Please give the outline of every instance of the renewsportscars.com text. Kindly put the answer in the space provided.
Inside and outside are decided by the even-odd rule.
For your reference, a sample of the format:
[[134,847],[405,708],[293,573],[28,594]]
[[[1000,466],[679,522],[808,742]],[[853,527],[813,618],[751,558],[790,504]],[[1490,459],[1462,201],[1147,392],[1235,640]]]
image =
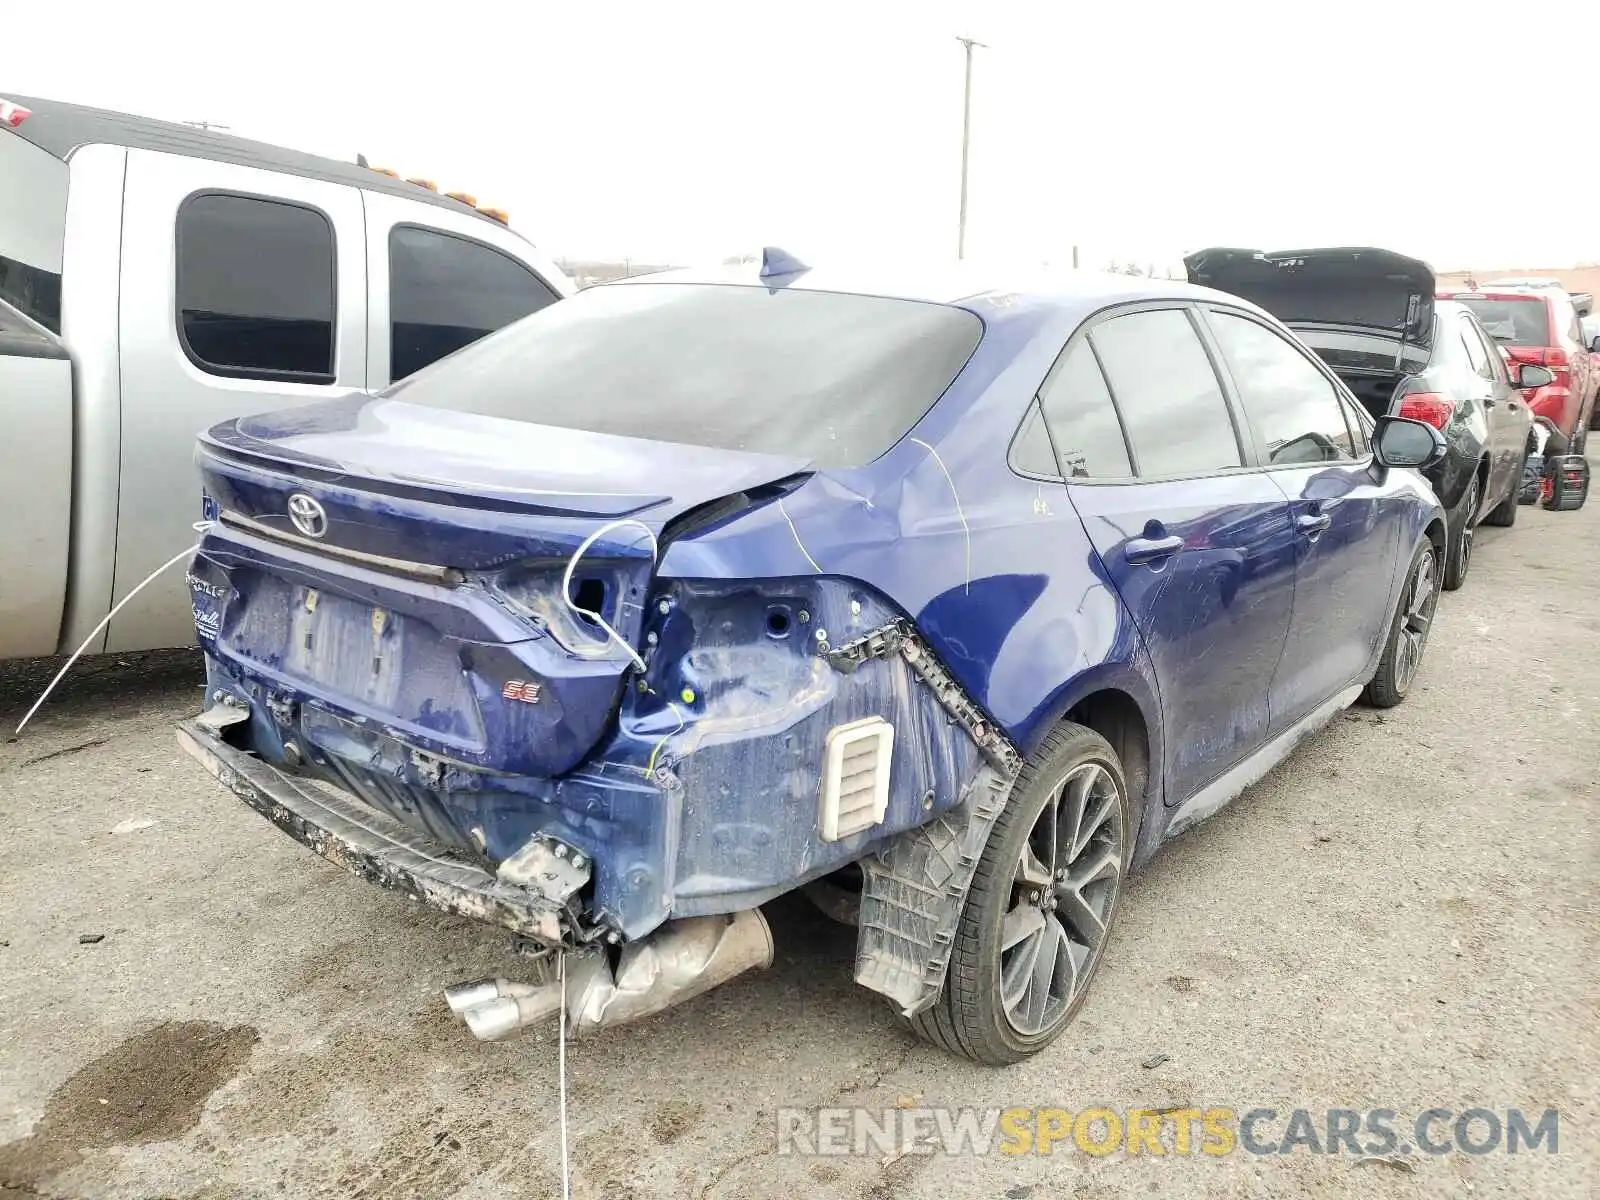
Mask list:
[[1559,1114],[1554,1108],[1541,1110],[1434,1107],[1409,1115],[1390,1109],[1177,1108],[1162,1110],[1097,1106],[1075,1111],[1054,1107],[990,1109],[932,1108],[861,1108],[779,1109],[776,1114],[777,1153],[810,1156],[930,1154],[1019,1156],[1061,1153],[1196,1156],[1315,1154],[1369,1156],[1559,1152]]

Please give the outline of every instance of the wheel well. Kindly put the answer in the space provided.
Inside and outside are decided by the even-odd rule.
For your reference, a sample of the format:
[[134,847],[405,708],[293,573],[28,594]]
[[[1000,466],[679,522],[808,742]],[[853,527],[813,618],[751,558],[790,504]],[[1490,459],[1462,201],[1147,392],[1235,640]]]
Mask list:
[[1065,715],[1065,719],[1094,730],[1108,741],[1119,757],[1131,792],[1142,799],[1147,799],[1151,784],[1149,731],[1141,709],[1130,695],[1114,688],[1092,693],[1075,704]]
[[1487,489],[1490,466],[1490,462],[1488,457],[1484,456],[1480,461],[1477,468],[1477,474],[1480,487],[1480,494]]
[[1437,554],[1442,557],[1446,553],[1447,537],[1444,522],[1436,517],[1428,525],[1425,531]]

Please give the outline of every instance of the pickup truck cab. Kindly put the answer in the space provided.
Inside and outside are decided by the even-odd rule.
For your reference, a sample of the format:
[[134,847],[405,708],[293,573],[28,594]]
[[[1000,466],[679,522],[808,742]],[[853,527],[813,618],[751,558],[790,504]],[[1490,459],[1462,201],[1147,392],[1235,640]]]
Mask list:
[[[192,457],[196,433],[228,418],[378,390],[478,338],[573,292],[571,280],[491,210],[380,171],[178,124],[0,92],[0,513],[0,659],[69,652],[140,581],[195,540],[192,524],[201,517],[200,482]],[[94,653],[192,644],[195,626],[182,571],[176,568],[141,592],[89,646]]]

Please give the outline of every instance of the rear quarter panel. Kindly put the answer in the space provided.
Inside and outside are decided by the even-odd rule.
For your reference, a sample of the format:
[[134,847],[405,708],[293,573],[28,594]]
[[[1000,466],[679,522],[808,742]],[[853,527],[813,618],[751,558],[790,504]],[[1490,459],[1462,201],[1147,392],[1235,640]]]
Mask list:
[[[1125,691],[1140,705],[1154,741],[1159,735],[1159,693],[1134,628],[1061,484],[1022,478],[1006,464],[1009,442],[1051,364],[1082,318],[1006,296],[968,303],[985,320],[988,330],[976,354],[938,405],[881,460],[862,470],[821,473],[783,502],[670,546],[662,562],[664,577],[697,578],[827,575],[856,579],[874,588],[910,616],[965,691],[991,715],[1026,755],[1080,698],[1104,686]],[[862,631],[825,631],[835,643]]]

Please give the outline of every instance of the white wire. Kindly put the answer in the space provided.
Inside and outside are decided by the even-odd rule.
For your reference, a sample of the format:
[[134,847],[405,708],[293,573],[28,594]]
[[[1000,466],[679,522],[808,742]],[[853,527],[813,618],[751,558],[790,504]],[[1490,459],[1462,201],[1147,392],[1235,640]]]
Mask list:
[[592,618],[612,640],[629,655],[642,674],[647,668],[642,656],[598,613],[581,607],[571,598],[570,588],[573,572],[577,563],[593,544],[609,532],[627,526],[635,526],[644,531],[650,541],[653,565],[655,558],[659,556],[659,544],[653,530],[641,521],[631,518],[624,518],[604,525],[592,532],[578,547],[570,558],[563,576],[562,587],[563,600],[574,613]]
[[[150,583],[174,565],[194,554],[199,548],[199,542],[175,555],[153,571],[121,599],[96,625],[40,695],[16,728],[15,734],[20,735],[24,728],[50,695],[61,680],[96,637],[126,604]],[[192,527],[198,532],[202,532],[209,527],[210,522],[198,522]]]
[[943,462],[936,449],[928,443],[918,438],[909,439],[926,449],[942,471],[952,492],[957,514],[961,522],[964,533],[965,557],[966,593],[970,595],[971,573],[971,547],[970,530],[953,477]]
[[562,1200],[571,1200],[571,1183],[568,1152],[567,1091],[566,1062],[566,984],[564,947],[558,947],[558,986],[560,990],[560,1007],[558,1037],[558,1100],[562,1185]]

